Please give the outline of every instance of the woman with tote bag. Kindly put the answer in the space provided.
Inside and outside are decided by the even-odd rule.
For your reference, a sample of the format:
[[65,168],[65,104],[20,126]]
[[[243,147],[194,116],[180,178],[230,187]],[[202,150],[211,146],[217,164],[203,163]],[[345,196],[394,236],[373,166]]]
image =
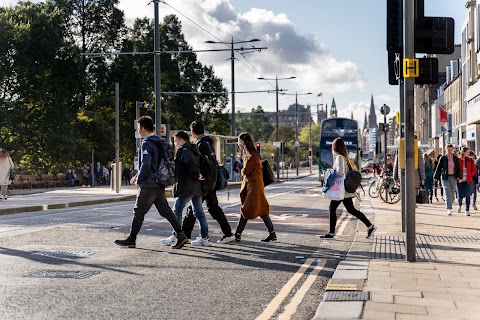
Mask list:
[[11,173],[10,173],[14,168],[13,162],[12,161],[7,150],[4,149],[0,151],[0,184],[1,188],[0,192],[1,196],[1,201],[6,201],[8,197],[7,193],[8,189],[8,187],[12,182],[11,177]]
[[[372,238],[377,228],[368,220],[364,214],[356,209],[353,204],[353,198],[356,194],[345,192],[343,200],[331,200],[329,207],[330,215],[330,232],[323,236],[323,238],[330,239],[334,238],[337,219],[336,210],[342,201],[348,212],[362,221],[368,229],[367,239]],[[332,151],[334,160],[333,169],[336,171],[337,175],[341,175],[345,176],[350,169],[356,169],[355,165],[348,156],[348,154],[343,138],[336,138],[332,144]]]

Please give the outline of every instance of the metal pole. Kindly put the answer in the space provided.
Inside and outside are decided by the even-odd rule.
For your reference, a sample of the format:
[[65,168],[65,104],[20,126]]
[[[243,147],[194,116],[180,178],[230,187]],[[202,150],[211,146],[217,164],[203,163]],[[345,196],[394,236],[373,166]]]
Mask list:
[[[138,120],[140,117],[140,108],[139,101],[136,101],[136,105],[135,120]],[[141,140],[140,138],[136,138],[136,149],[138,158],[140,156],[139,151],[140,153],[140,146]],[[137,133],[137,128],[135,128],[135,129]]]
[[[415,178],[416,172],[414,162],[418,160],[414,158],[414,78],[405,78],[404,92],[405,110],[405,130],[406,174],[405,178],[406,188],[405,192],[406,200],[406,257],[407,261],[412,262],[416,261],[415,242]],[[403,0],[404,8],[403,16],[404,20],[403,32],[404,36],[404,58],[415,58],[414,45],[414,34],[415,0]]]
[[[309,148],[308,152],[310,173],[311,174],[313,173],[312,168],[313,148],[312,150],[312,137],[311,120],[311,108],[310,106],[309,111]],[[312,153],[312,155],[309,154]]]
[[[237,135],[236,130],[236,123],[235,104],[235,78],[234,59],[235,61],[234,52],[234,41],[232,36],[231,43],[231,91],[232,113],[232,136],[236,136]],[[232,144],[232,159],[237,157],[236,156],[236,144]]]
[[91,157],[92,163],[91,161],[91,166],[90,170],[91,174],[91,186],[94,187],[96,182],[95,180],[94,171],[94,149],[92,149]]
[[[275,79],[276,81],[276,140],[277,142],[280,141],[279,134],[279,107],[278,90],[279,92],[278,85],[278,77],[277,75]],[[276,151],[276,157],[277,179],[279,179],[280,172],[279,163],[279,152],[280,148],[277,148]]]
[[159,19],[159,0],[154,0],[154,53],[155,51],[154,60],[154,73],[155,95],[155,119],[156,131],[157,135],[160,135],[161,117],[161,79],[160,72],[161,74],[160,63],[160,42]]
[[114,171],[115,177],[115,192],[119,194],[121,180],[119,178],[120,174],[119,157],[119,117],[120,117],[119,112],[120,99],[119,98],[119,84],[117,81],[115,84],[115,116],[116,114],[115,121],[115,173]]
[[298,177],[299,173],[299,147],[296,146],[296,144],[298,140],[298,105],[297,92],[295,95],[295,118],[296,119],[295,124],[295,141],[296,159],[296,174]]
[[[402,233],[405,233],[405,226],[406,220],[405,216],[406,208],[405,183],[405,169],[400,169],[400,183],[401,205],[401,227]],[[404,125],[405,121],[404,94],[403,96],[404,90],[404,83],[402,79],[399,79],[400,107],[400,138],[403,139],[405,138]]]

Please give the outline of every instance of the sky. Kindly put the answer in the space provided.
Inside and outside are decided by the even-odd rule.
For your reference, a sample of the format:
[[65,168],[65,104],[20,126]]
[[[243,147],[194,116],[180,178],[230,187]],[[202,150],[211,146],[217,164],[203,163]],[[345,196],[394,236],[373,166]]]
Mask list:
[[[268,47],[260,52],[244,54],[235,53],[235,91],[271,90],[275,88],[275,81],[258,80],[257,78],[282,78],[296,76],[296,79],[278,81],[279,89],[284,89],[287,94],[279,97],[279,107],[282,111],[295,102],[295,93],[298,93],[298,103],[305,105],[327,104],[329,109],[333,98],[340,116],[350,117],[351,112],[362,127],[365,113],[369,109],[371,96],[373,95],[378,120],[382,118],[379,111],[381,105],[387,104],[393,112],[398,109],[399,97],[398,86],[388,85],[386,38],[386,0],[350,0],[344,1],[316,0],[165,0],[169,5],[159,3],[160,17],[174,13],[181,19],[185,37],[194,49],[229,49],[225,44],[205,44],[207,40],[230,42],[257,39],[262,41],[248,44],[236,45],[236,47],[253,45],[257,47]],[[465,6],[465,0],[425,0],[425,16],[451,17],[455,18],[455,43],[460,44],[460,31],[468,12]],[[221,77],[227,90],[231,91],[231,74],[230,51],[198,53],[199,60],[204,64],[213,65],[217,76]],[[237,93],[235,100],[236,111],[248,111],[260,104],[265,111],[275,111],[275,93]],[[127,24],[131,25],[136,17],[154,17],[154,5],[148,0],[120,0],[120,7],[125,13]],[[0,0],[0,5],[14,4],[19,1]]]

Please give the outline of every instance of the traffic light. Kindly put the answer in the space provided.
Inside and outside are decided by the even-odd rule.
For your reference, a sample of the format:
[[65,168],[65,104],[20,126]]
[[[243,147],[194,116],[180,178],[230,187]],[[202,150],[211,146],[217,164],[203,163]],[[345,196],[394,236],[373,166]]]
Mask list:
[[401,52],[403,47],[403,0],[387,0],[387,43],[387,51],[394,53],[397,52]]
[[396,118],[395,121],[396,119],[396,124],[399,125],[400,123],[400,112],[401,111],[397,110],[395,116],[396,114]]
[[[419,58],[419,77],[415,77],[415,84],[419,85],[426,84],[437,84],[439,80],[438,77],[438,58]],[[398,85],[398,79],[403,77],[403,54],[396,53],[388,51],[388,69],[389,85]]]
[[262,143],[258,142],[256,144],[256,149],[259,154],[261,153],[261,144]]
[[308,151],[308,156],[311,157],[312,157],[312,148],[309,148]]
[[275,158],[275,153],[271,153],[271,160],[273,161]]

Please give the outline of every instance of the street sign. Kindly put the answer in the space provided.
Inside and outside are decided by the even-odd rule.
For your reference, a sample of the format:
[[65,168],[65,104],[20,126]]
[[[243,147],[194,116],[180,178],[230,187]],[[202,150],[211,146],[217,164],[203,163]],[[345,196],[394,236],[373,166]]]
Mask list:
[[300,147],[300,141],[298,140],[296,140],[294,146],[295,147]]
[[384,105],[381,106],[380,111],[382,115],[388,115],[390,112],[390,107],[384,104]]
[[419,59],[413,58],[404,58],[403,61],[403,74],[404,78],[412,78],[419,77],[420,72],[418,71],[420,70],[419,65]]
[[276,148],[281,148],[281,145],[282,141],[274,141],[273,143],[273,147]]

